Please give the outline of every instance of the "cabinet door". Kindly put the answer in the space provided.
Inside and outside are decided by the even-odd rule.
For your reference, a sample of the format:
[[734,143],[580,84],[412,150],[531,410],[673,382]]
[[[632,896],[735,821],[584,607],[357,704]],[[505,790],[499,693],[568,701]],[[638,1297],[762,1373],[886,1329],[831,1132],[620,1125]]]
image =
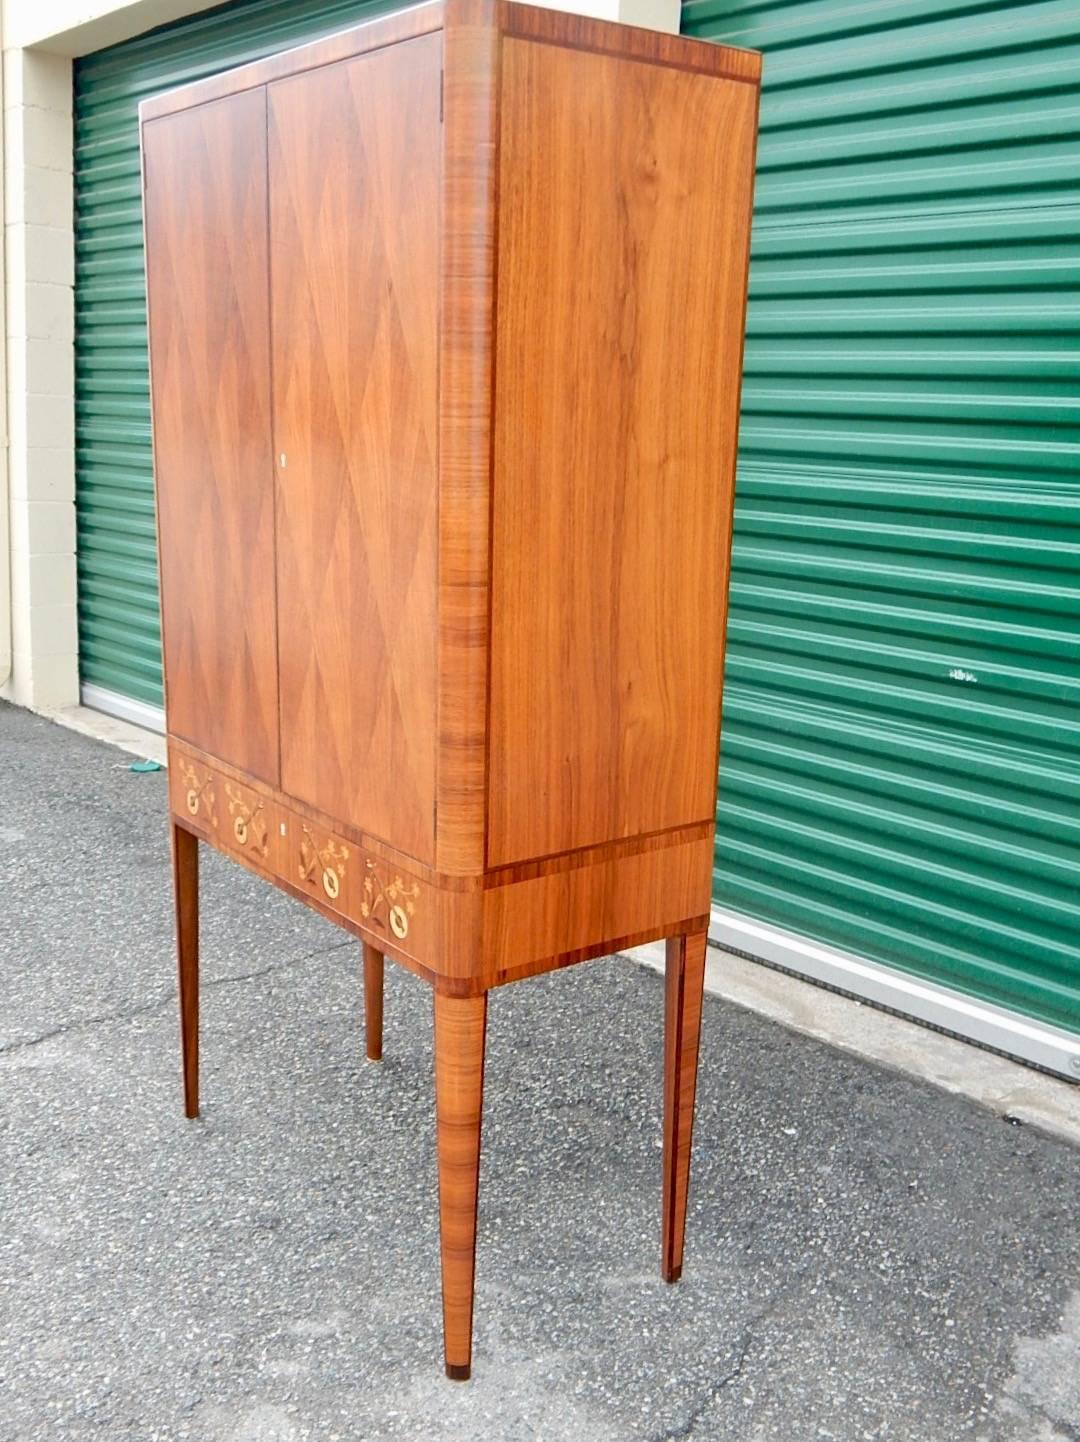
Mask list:
[[146,248],[167,719],[169,731],[273,784],[278,778],[277,671],[274,602],[274,489],[270,414],[265,92],[256,90],[148,122],[144,128]]
[[278,563],[282,786],[289,794],[368,830],[423,861],[433,860],[436,706],[436,442],[441,40],[433,34],[276,83],[269,88],[274,410],[278,475]]

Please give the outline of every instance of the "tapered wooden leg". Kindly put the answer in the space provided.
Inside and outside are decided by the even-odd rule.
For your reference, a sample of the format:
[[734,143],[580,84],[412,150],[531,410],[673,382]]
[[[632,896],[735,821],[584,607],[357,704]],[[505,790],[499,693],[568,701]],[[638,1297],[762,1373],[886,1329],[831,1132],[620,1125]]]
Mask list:
[[464,1381],[470,1376],[476,1230],[487,995],[468,997],[450,996],[434,992],[436,1096],[445,1360],[447,1377]]
[[384,955],[365,941],[362,945],[364,968],[365,1019],[366,1051],[369,1060],[378,1061],[382,1058],[384,972]]
[[199,1115],[199,910],[198,887],[198,841],[192,834],[173,823],[172,830],[172,854],[177,943],[180,1022],[185,1114],[190,1119]]
[[666,947],[662,1248],[662,1276],[667,1283],[679,1280],[682,1270],[705,966],[706,932],[669,938]]

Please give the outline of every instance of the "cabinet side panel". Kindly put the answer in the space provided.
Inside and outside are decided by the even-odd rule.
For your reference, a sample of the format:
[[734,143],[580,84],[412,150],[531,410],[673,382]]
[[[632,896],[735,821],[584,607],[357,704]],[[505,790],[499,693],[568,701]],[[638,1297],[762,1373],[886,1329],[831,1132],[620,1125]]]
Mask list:
[[272,783],[278,779],[277,676],[274,606],[274,529],[267,296],[266,138],[264,93],[258,90],[147,123],[143,131],[147,273],[167,721],[170,732]]
[[437,349],[441,37],[435,33],[274,84],[269,93],[275,435],[278,466],[278,566],[283,790],[356,825],[427,863],[434,858],[436,713]]
[[507,37],[502,57],[492,601],[492,662],[488,863],[496,865],[705,820],[713,811],[757,98],[754,85],[634,60]]

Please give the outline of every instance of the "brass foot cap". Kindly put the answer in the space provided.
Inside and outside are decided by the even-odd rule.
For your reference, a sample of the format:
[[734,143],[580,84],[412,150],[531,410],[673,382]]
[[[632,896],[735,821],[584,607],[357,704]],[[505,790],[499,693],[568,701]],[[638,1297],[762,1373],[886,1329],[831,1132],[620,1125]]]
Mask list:
[[682,1273],[682,1265],[663,1272],[663,1279],[668,1283],[675,1283],[680,1280]]
[[456,1381],[465,1381],[470,1379],[471,1369],[471,1364],[456,1364],[446,1363],[445,1367],[446,1375],[449,1379]]

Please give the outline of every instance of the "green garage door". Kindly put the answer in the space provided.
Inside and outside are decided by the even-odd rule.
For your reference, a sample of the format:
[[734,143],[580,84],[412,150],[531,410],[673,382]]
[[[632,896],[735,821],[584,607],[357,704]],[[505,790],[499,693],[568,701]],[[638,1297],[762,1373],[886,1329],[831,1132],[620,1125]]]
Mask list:
[[76,330],[76,497],[78,545],[80,667],[85,697],[102,708],[148,716],[142,707],[161,708],[162,702],[139,167],[137,104],[145,97],[399,7],[381,0],[239,0],[80,59],[75,64]]
[[[683,10],[687,33],[762,48],[766,57],[721,782],[715,897],[722,908],[953,987],[1074,1032],[1080,1031],[1080,660],[1077,647],[1080,606],[1080,13],[1074,0],[1009,5],[898,0],[692,0]],[[82,677],[94,695],[161,705],[136,120],[142,96],[394,7],[360,0],[241,0],[76,63],[77,325],[77,463]]]
[[1077,1032],[1080,1028],[1080,8],[1074,0],[1008,4],[906,0],[694,0],[683,6],[683,31],[765,52],[715,879],[717,905]]

